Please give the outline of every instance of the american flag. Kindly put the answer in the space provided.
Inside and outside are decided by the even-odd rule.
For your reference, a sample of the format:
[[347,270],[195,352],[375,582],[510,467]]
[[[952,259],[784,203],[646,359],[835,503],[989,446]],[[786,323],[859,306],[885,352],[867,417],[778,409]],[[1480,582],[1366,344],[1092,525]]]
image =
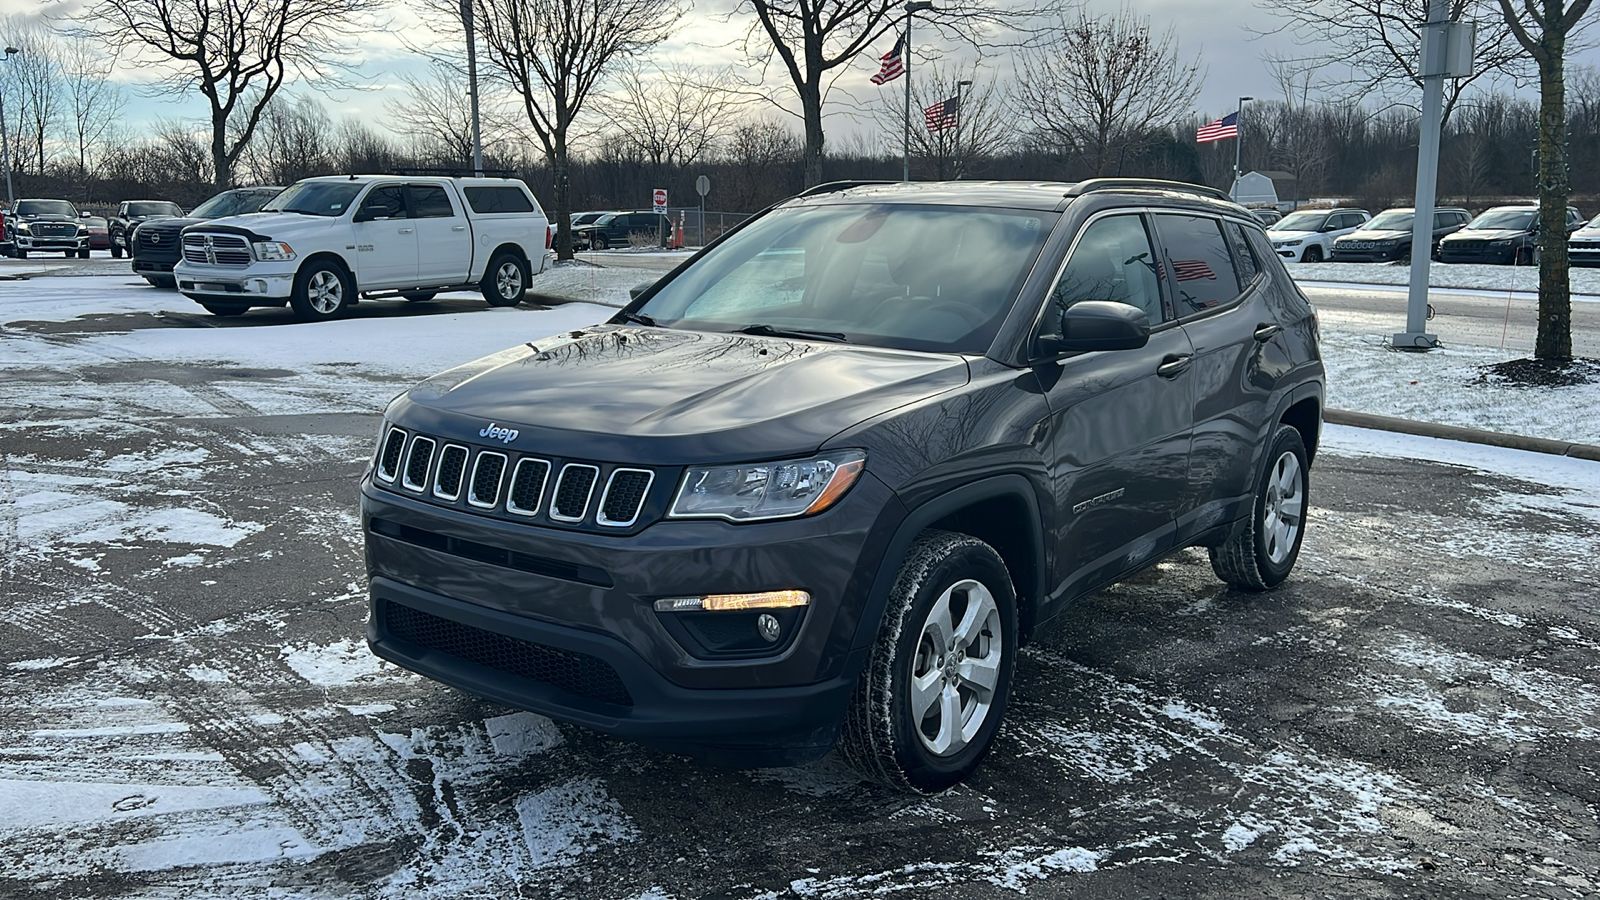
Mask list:
[[1172,263],[1177,281],[1216,280],[1216,276],[1213,270],[1202,260],[1173,260]]
[[880,58],[881,64],[880,71],[871,77],[872,83],[881,85],[900,77],[904,72],[904,63],[903,52],[905,39],[903,33],[897,40],[893,48]]
[[1213,142],[1229,138],[1238,138],[1238,129],[1237,125],[1238,113],[1234,112],[1220,119],[1199,127],[1196,133],[1196,139],[1197,143]]
[[931,132],[940,131],[958,125],[960,101],[958,96],[931,105],[925,108],[925,120],[927,129]]

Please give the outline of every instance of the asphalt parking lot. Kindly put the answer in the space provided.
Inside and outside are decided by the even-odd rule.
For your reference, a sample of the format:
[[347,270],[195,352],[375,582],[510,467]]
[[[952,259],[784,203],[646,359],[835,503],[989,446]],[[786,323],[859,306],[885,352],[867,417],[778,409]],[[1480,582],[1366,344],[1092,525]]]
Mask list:
[[267,310],[223,323],[172,302],[137,298],[92,317],[0,315],[0,546],[0,897],[442,897],[724,898],[851,897],[1589,897],[1600,889],[1600,465],[1333,428],[1313,470],[1311,522],[1298,572],[1279,592],[1252,596],[1226,590],[1193,551],[1085,600],[1023,652],[1012,709],[995,751],[969,784],[933,798],[900,797],[860,783],[832,757],[799,770],[717,770],[478,700],[377,662],[364,649],[365,592],[355,495],[385,401],[422,373],[605,315],[599,307],[491,310],[466,295],[432,304],[371,304],[357,320],[305,327]]

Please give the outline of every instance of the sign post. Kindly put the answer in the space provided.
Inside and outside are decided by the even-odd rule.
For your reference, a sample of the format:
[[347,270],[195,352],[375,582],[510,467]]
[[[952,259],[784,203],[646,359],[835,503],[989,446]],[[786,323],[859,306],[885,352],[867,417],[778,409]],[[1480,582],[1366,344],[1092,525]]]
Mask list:
[[[657,188],[653,190],[653,208],[655,213],[664,215],[667,208],[668,194],[666,189]],[[671,225],[661,223],[658,227],[658,243],[661,247],[666,245],[666,231]],[[657,220],[663,222],[666,220]]]
[[696,178],[695,187],[700,198],[699,243],[703,249],[705,243],[705,198],[710,189],[710,182],[708,176],[701,175]]

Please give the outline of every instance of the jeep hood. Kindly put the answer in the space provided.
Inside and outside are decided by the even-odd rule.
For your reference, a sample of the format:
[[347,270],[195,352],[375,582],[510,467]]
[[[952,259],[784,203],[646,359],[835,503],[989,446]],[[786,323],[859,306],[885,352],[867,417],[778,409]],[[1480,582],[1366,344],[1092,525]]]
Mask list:
[[518,432],[508,448],[560,457],[663,465],[746,461],[808,455],[837,433],[870,418],[967,383],[967,361],[957,356],[731,334],[617,326],[601,326],[526,344],[434,376],[395,400],[386,414],[395,425],[482,445],[482,431],[492,424]]
[[1459,240],[1488,241],[1503,240],[1523,236],[1530,233],[1526,230],[1510,229],[1463,229],[1441,239],[1441,242],[1454,242]]
[[1302,240],[1320,234],[1320,232],[1310,231],[1277,231],[1269,230],[1267,233],[1269,240],[1276,242],[1299,239]]
[[1405,230],[1391,229],[1382,229],[1380,230],[1358,230],[1338,240],[1342,241],[1346,239],[1353,240],[1393,240],[1408,239],[1412,237],[1412,233],[1409,229]]

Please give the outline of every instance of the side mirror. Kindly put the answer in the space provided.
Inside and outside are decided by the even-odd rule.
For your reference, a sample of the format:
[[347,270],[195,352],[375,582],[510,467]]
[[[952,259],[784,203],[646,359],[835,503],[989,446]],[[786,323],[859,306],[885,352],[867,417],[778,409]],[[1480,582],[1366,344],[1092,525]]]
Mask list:
[[79,218],[91,218],[91,213],[87,211],[79,211]]
[[1054,357],[1071,352],[1136,349],[1147,345],[1149,336],[1149,320],[1144,310],[1129,304],[1109,301],[1083,301],[1069,307],[1061,320],[1061,334],[1041,334],[1036,341],[1036,351],[1040,356]]
[[629,289],[630,301],[636,299],[646,291],[652,288],[656,282],[654,280],[637,284]]

